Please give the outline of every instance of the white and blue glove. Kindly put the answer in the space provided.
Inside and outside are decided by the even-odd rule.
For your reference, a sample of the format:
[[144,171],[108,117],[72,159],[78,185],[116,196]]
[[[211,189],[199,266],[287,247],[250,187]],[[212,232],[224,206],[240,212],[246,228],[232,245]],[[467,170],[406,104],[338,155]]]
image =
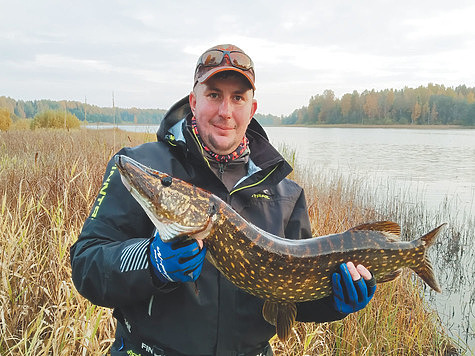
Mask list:
[[332,277],[333,295],[333,304],[336,310],[346,314],[353,313],[362,309],[367,305],[374,295],[376,288],[376,282],[374,277],[368,280],[361,278],[356,281],[353,280],[346,264],[344,263],[339,266],[340,273],[334,273]]
[[159,280],[163,282],[186,282],[195,281],[199,276],[201,272],[206,252],[206,247],[200,248],[196,240],[186,237],[180,238],[172,242],[166,243],[162,241],[157,232],[152,241],[150,247],[150,259],[154,273]]

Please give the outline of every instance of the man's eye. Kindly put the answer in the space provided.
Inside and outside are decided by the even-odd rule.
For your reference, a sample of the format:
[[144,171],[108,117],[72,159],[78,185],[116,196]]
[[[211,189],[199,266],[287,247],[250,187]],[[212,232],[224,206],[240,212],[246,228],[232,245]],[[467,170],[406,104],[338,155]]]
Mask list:
[[242,101],[243,100],[242,96],[235,96],[235,100],[238,101]]
[[217,98],[218,98],[218,94],[216,93],[211,93],[210,92],[209,97],[214,99]]

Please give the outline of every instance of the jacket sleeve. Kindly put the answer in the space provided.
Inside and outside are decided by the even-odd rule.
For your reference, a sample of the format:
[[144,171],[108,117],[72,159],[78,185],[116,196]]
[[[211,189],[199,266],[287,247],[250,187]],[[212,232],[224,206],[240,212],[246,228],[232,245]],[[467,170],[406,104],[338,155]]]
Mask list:
[[[152,274],[149,268],[149,246],[154,227],[144,211],[127,190],[121,181],[120,175],[112,159],[108,164],[102,185],[90,214],[86,220],[77,242],[71,247],[70,254],[73,281],[78,292],[95,304],[108,307],[116,307],[125,305],[150,297],[153,292],[160,290],[152,279]],[[125,154],[124,150],[118,153]]]
[[[343,318],[348,314],[343,314],[333,309],[332,296],[330,296],[308,302],[297,303],[297,316],[295,320],[305,322],[324,322],[338,320]],[[300,195],[296,203],[290,219],[286,227],[286,232],[285,237],[289,236],[300,239],[311,237],[311,228],[304,191],[302,190]]]

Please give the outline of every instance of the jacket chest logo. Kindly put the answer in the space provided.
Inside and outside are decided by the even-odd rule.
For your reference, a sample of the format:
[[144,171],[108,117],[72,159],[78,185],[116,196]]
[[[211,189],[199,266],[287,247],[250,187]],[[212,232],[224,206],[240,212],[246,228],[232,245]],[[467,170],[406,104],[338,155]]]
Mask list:
[[271,194],[269,190],[266,189],[260,192],[256,193],[255,193],[251,195],[251,198],[260,199],[272,200],[271,199]]

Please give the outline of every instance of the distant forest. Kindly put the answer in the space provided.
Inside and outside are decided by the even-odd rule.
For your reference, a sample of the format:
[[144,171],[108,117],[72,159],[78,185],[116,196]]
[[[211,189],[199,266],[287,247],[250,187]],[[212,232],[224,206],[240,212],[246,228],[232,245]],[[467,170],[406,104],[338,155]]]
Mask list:
[[[455,87],[447,87],[443,85],[430,84],[416,88],[405,88],[400,90],[386,89],[381,91],[369,90],[344,94],[341,98],[337,98],[332,90],[327,90],[310,98],[308,105],[296,110],[287,116],[282,116],[255,114],[256,119],[263,125],[314,125],[337,124],[394,125],[454,125],[475,126],[475,88],[471,88],[464,85]],[[159,124],[167,111],[163,109],[149,109],[100,107],[76,101],[62,101],[40,100],[29,101],[17,100],[0,95],[0,108],[6,108],[11,114],[13,121],[20,119],[31,118],[48,110],[66,110],[82,121],[86,120],[90,123],[102,122],[122,124],[126,123],[145,124]]]
[[291,125],[296,124],[303,125],[326,124],[356,124],[403,125],[407,124],[418,125],[475,125],[475,88],[469,88],[464,85],[453,88],[440,85],[430,84],[426,87],[410,88],[406,87],[400,90],[388,89],[380,91],[363,91],[360,95],[357,91],[345,94],[340,99],[335,97],[334,91],[325,90],[323,94],[311,97],[308,106],[296,110],[290,115],[279,119],[279,124]]
[[0,108],[6,108],[10,111],[13,121],[17,119],[33,118],[37,115],[49,110],[60,111],[66,110],[77,117],[81,121],[85,120],[90,123],[102,122],[103,123],[113,123],[122,124],[126,123],[147,124],[156,124],[160,122],[167,110],[157,109],[148,109],[108,107],[100,107],[76,101],[66,101],[36,100],[30,101],[16,100],[4,96],[0,96]]

